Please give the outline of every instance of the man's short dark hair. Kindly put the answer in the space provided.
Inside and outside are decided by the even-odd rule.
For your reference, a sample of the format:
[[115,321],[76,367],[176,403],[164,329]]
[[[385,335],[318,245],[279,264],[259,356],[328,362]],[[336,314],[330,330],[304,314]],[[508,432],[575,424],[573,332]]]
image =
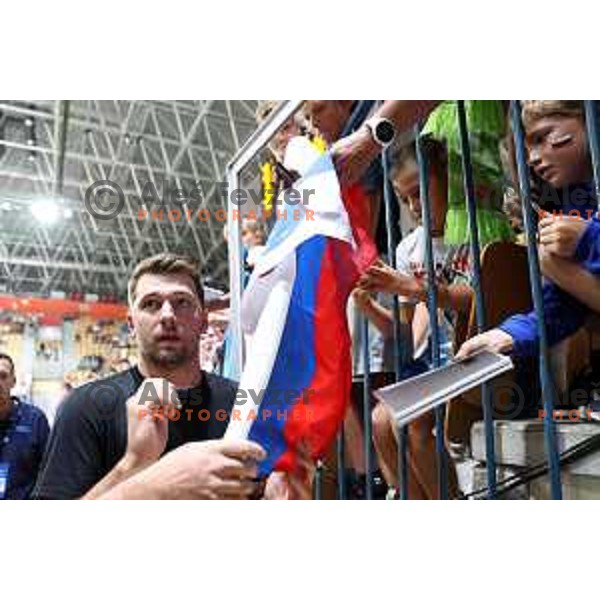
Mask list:
[[0,361],[3,360],[7,361],[10,364],[12,373],[14,376],[15,372],[15,365],[13,360],[12,357],[7,354],[3,353],[0,353]]
[[200,276],[200,267],[197,261],[190,257],[166,252],[142,260],[135,268],[128,282],[128,297],[130,306],[134,304],[136,288],[140,278],[146,274],[158,275],[177,274],[182,274],[187,275],[192,279],[196,293],[202,305],[204,305],[204,291]]

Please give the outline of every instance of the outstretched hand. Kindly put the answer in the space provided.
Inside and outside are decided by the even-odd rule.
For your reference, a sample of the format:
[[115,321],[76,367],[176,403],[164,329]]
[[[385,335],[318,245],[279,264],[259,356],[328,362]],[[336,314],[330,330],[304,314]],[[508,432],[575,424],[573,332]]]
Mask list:
[[368,291],[377,291],[411,297],[419,295],[419,286],[418,282],[414,276],[405,274],[395,270],[382,261],[378,261],[363,274],[359,280],[358,286]]
[[380,153],[381,149],[373,139],[367,128],[363,127],[346,137],[345,137],[334,143],[331,149],[331,154],[340,182],[342,186],[349,186],[358,181],[365,172],[372,160]]
[[474,355],[482,351],[487,351],[495,353],[508,353],[512,351],[514,342],[512,336],[499,329],[493,329],[468,339],[461,347],[454,358],[457,360],[464,359]]

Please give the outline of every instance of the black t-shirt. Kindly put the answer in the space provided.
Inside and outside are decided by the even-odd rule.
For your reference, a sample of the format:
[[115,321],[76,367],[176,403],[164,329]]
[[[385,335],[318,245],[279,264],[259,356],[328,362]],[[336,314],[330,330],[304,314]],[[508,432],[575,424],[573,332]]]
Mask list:
[[[126,401],[141,387],[144,378],[136,366],[124,372],[83,386],[73,391],[59,409],[33,495],[37,499],[72,499],[82,497],[111,470],[123,456],[127,445],[127,424]],[[234,382],[209,373],[204,373],[199,387],[177,391],[183,406],[177,419],[175,413],[169,419],[169,432],[166,452],[189,442],[223,438],[228,423],[237,388]]]

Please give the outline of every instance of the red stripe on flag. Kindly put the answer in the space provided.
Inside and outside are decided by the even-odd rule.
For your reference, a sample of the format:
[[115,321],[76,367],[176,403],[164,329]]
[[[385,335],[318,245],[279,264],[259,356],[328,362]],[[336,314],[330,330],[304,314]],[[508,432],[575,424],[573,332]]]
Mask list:
[[353,257],[354,262],[359,273],[364,272],[378,257],[377,248],[372,238],[371,233],[375,227],[374,223],[375,219],[374,203],[374,199],[365,192],[363,186],[359,183],[342,189],[342,197],[350,222],[354,239],[357,247]]
[[277,463],[275,469],[289,472],[294,470],[296,465],[295,452],[299,444],[303,444],[314,459],[322,457],[332,443],[344,417],[351,390],[351,343],[346,312],[347,300],[357,278],[352,249],[348,243],[329,238],[323,257],[321,275],[319,280],[314,319],[315,334],[314,338],[315,374],[303,398],[298,399],[288,414],[284,432],[287,449]]

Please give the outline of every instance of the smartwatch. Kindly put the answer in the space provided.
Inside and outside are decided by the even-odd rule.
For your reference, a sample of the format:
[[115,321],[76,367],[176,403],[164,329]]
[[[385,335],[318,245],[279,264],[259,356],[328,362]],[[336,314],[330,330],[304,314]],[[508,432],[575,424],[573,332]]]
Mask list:
[[386,118],[372,117],[365,122],[365,125],[369,130],[375,142],[382,148],[387,148],[394,140],[396,136],[396,129],[392,121]]

